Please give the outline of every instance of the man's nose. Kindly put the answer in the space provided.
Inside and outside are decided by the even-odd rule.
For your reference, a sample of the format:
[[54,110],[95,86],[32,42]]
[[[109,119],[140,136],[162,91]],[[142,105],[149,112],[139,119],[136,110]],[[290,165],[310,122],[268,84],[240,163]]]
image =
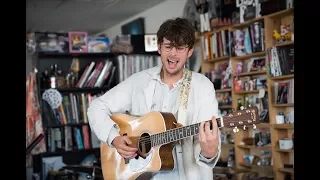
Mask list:
[[171,50],[171,54],[170,52],[171,55],[176,55],[177,54],[177,50],[174,46]]

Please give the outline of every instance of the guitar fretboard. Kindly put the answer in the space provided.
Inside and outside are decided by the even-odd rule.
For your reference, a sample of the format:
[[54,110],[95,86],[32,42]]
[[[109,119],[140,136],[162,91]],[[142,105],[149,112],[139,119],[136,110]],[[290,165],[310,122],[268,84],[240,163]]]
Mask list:
[[[191,136],[198,135],[199,133],[199,131],[200,123],[195,123],[197,124],[194,124],[182,127],[169,130],[159,133],[151,135],[151,145],[152,147],[160,145],[166,144],[183,139]],[[221,127],[221,120],[220,118],[216,118],[217,123],[218,127]],[[210,122],[210,129],[212,129],[212,122],[213,121],[209,120],[205,122]]]

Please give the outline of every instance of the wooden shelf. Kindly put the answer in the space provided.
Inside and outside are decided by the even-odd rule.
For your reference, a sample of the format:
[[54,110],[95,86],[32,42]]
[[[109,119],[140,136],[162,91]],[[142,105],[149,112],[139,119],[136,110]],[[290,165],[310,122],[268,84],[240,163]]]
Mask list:
[[268,72],[266,70],[262,70],[260,71],[246,72],[235,74],[232,75],[234,76],[245,76],[256,75],[265,74]]
[[273,45],[275,46],[273,47],[279,47],[283,46],[294,45],[294,41],[289,41],[291,42],[285,42]]
[[203,60],[208,63],[209,63],[221,61],[225,60],[229,60],[230,57],[228,56],[221,56],[223,57],[212,58],[214,59]]
[[[259,90],[253,90],[251,91],[242,91],[236,92],[236,91],[233,93],[238,94],[250,94],[259,93]],[[267,91],[267,89],[264,90]]]
[[260,123],[256,125],[258,129],[259,128],[270,128],[272,125],[268,123]]
[[274,107],[294,107],[294,104],[289,103],[287,104],[273,104]]
[[249,59],[255,57],[265,56],[266,54],[267,53],[263,51],[263,52],[252,53],[247,55],[241,56],[237,56],[231,58],[234,60],[244,60]]
[[211,35],[217,32],[219,32],[223,30],[228,30],[233,26],[227,25],[229,26],[225,26],[219,27],[211,31],[202,33],[204,36],[209,35]]
[[[84,92],[88,93],[92,92],[91,93],[104,91],[107,90],[107,87],[103,87],[101,88],[56,88],[59,92],[64,93],[68,93],[72,92],[76,93],[80,93]],[[39,91],[43,92],[48,89],[42,89]]]
[[249,25],[254,23],[255,22],[263,21],[264,19],[264,17],[259,17],[248,21],[242,22],[244,23],[234,24],[231,28],[232,30],[245,28],[246,27]]
[[221,146],[232,147],[234,147],[234,144],[225,143],[221,143]]
[[[129,55],[126,53],[120,53],[104,52],[98,53],[92,52],[74,53],[69,53],[51,52],[37,52],[39,57],[41,58],[48,57],[84,57],[102,57],[109,58],[114,57],[120,55]],[[156,51],[152,51],[154,52],[149,52],[133,53],[131,54],[135,54],[152,55],[158,55],[160,54]]]
[[225,92],[230,92],[231,90],[231,88],[227,88],[229,89],[218,89],[217,88],[216,93]]
[[282,80],[287,79],[294,78],[294,74],[289,74],[291,75],[287,75],[272,77],[269,78],[272,80]]
[[[268,88],[263,90],[268,93],[268,107],[269,123],[262,123],[256,124],[257,128],[255,131],[264,130],[270,131],[271,137],[271,143],[268,145],[260,147],[259,146],[239,145],[243,140],[243,138],[251,136],[251,129],[245,131],[239,126],[240,131],[234,135],[236,164],[236,168],[241,169],[247,169],[252,171],[257,166],[249,164],[244,164],[242,160],[243,156],[247,154],[254,154],[261,151],[261,150],[270,151],[274,165],[269,166],[275,179],[284,179],[285,173],[293,173],[293,169],[283,168],[285,163],[286,165],[292,161],[292,156],[294,153],[294,149],[286,150],[279,150],[279,139],[289,138],[294,130],[294,124],[275,124],[275,116],[280,112],[284,112],[293,108],[295,104],[274,104],[274,84],[275,82],[294,78],[294,74],[284,75],[275,77],[271,77],[269,73],[269,69],[261,71],[251,72],[245,72],[236,74],[236,63],[241,62],[245,63],[252,58],[267,57],[267,49],[273,47],[283,47],[291,45],[294,45],[294,41],[290,41],[277,44],[276,45],[273,36],[273,30],[280,32],[280,25],[284,23],[290,23],[294,18],[294,9],[292,8],[244,22],[239,24],[235,24],[230,27],[224,27],[223,30],[227,30],[231,31],[243,29],[256,22],[264,22],[264,47],[264,51],[250,54],[242,56],[222,57],[206,61],[202,61],[202,68],[203,72],[209,72],[214,69],[217,68],[220,61],[231,59],[232,67],[231,81],[235,78],[243,76],[266,76],[267,84]],[[258,94],[259,90],[236,92],[232,81],[231,94],[233,100],[231,108],[236,110],[237,106],[237,102],[235,100],[239,98],[243,99],[246,95],[253,94]],[[222,29],[218,29],[211,32],[204,33],[204,35],[209,35],[222,30]],[[225,92],[225,90],[216,90],[216,93]],[[267,63],[267,67],[271,67]],[[224,107],[223,105],[218,108]],[[266,60],[266,63],[270,62]]]
[[294,152],[294,149],[288,149],[288,150],[276,148],[276,151],[279,152],[291,153]]
[[248,149],[271,149],[271,146],[262,146],[248,145],[238,145],[239,148]]
[[275,129],[294,129],[294,125],[290,124],[274,124],[271,126]]
[[240,165],[245,167],[248,168],[253,168],[251,167],[260,168],[272,168],[272,166],[264,166],[254,165],[246,163],[241,163],[243,162],[239,163]]
[[295,174],[294,173],[294,169],[288,168],[278,168],[278,171],[285,173]]

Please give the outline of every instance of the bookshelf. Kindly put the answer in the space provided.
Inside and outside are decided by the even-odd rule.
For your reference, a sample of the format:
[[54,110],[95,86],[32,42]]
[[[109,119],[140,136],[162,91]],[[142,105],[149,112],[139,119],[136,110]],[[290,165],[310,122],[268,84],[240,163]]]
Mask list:
[[[59,92],[62,97],[61,103],[63,108],[65,119],[61,109],[54,109],[53,112],[56,116],[48,116],[48,110],[43,107],[50,106],[45,100],[40,100],[41,114],[43,123],[47,152],[38,154],[33,156],[34,164],[34,172],[42,174],[42,162],[44,158],[51,157],[61,156],[64,160],[66,164],[78,164],[86,157],[93,154],[98,160],[100,157],[100,142],[93,132],[91,132],[86,113],[86,110],[92,100],[101,95],[128,77],[133,73],[156,65],[159,60],[158,52],[132,53],[133,54],[117,53],[67,53],[45,52],[36,52],[33,56],[37,70],[37,84],[39,91],[39,99],[42,99],[43,94],[47,92],[50,88],[49,78],[43,78],[43,73],[46,69],[50,69],[53,65],[57,65],[58,69],[62,71],[62,75],[56,76],[56,85],[53,89]],[[106,80],[100,86],[93,86],[96,82],[90,85],[85,82],[82,87],[77,85],[85,71],[84,70],[94,62],[94,65],[86,79],[87,80],[102,61],[101,73],[108,62],[111,66],[108,70],[109,74]],[[72,74],[77,78],[68,85],[66,76],[70,73],[71,65],[78,61],[79,70],[77,74]],[[66,83],[58,83],[60,77]],[[67,138],[68,132],[71,132],[71,138]],[[102,73],[98,74],[97,78],[98,80]],[[79,141],[84,144],[79,146]],[[66,114],[69,109],[69,116]],[[76,134],[77,130],[80,133]],[[114,72],[111,71],[115,68]]]
[[[109,53],[68,53],[46,52],[35,52],[33,58],[37,71],[37,84],[41,110],[41,114],[45,138],[46,147],[47,151],[33,156],[33,171],[40,175],[40,179],[44,179],[43,165],[43,161],[48,158],[61,157],[65,164],[80,164],[84,159],[90,155],[94,155],[98,160],[100,156],[100,143],[96,137],[91,131],[86,115],[86,109],[92,99],[102,94],[115,85],[117,80],[115,76],[109,75],[105,82],[96,87],[92,85],[80,87],[76,86],[79,80],[83,74],[87,66],[94,62],[95,65],[90,74],[91,74],[98,63],[103,62],[105,66],[107,61],[112,63],[112,67],[116,67],[115,59],[117,54]],[[50,81],[51,76],[44,77],[44,71],[48,70],[51,75],[50,70],[52,65],[57,65],[55,79],[55,85],[54,89],[61,95],[61,108],[54,109],[43,99],[43,95],[51,88]],[[66,77],[70,72],[71,66],[73,62],[78,62],[78,73],[74,73],[75,79],[68,82]],[[57,73],[57,69],[61,72]],[[109,70],[110,74],[113,72]]]
[[[57,90],[62,97],[61,103],[63,106],[64,113],[60,110],[62,114],[65,114],[65,119],[63,122],[60,117],[60,122],[47,122],[45,119],[43,124],[46,134],[46,142],[48,152],[56,152],[55,147],[53,149],[49,146],[50,142],[48,138],[50,135],[49,131],[54,128],[84,128],[85,125],[89,130],[89,139],[92,139],[91,133],[86,114],[86,110],[89,105],[91,100],[101,95],[134,73],[158,64],[160,60],[157,52],[144,52],[128,54],[122,53],[94,53],[90,52],[82,53],[68,53],[46,52],[36,52],[34,56],[36,67],[38,71],[37,78],[40,99],[42,99],[43,94],[49,89],[51,89],[50,78],[51,71],[57,71],[53,74],[59,74],[56,72],[61,71],[60,75],[56,75],[55,86],[53,89]],[[95,83],[88,83],[89,81],[84,80],[83,86],[80,82],[86,71],[91,65],[91,69],[85,79],[87,79],[100,67],[100,72],[96,78]],[[109,73],[105,81],[99,85],[96,83],[102,74],[105,67],[107,67],[105,74]],[[77,64],[78,68],[78,72],[70,75],[75,77],[75,79],[69,78],[69,84],[67,78],[74,64]],[[65,143],[61,142],[61,144],[64,148],[60,148],[56,151],[68,151],[73,152],[70,149],[79,150],[78,147],[74,147],[67,150]],[[49,71],[49,75],[47,78],[43,78],[45,69]],[[44,99],[40,103],[40,107],[44,107]],[[69,117],[67,116],[68,105],[70,110]],[[41,116],[45,117],[43,111]],[[92,142],[89,142],[90,146],[92,146]],[[64,134],[63,129],[60,133]],[[57,115],[54,119],[59,118]],[[62,83],[58,81],[61,79]]]
[[[275,56],[270,52],[276,52],[276,54],[281,54],[283,50],[294,49],[294,40],[277,43],[274,37],[274,30],[281,34],[280,25],[289,24],[293,27],[294,9],[290,8],[241,23],[216,29],[212,31],[203,33],[201,37],[202,58],[201,69],[202,73],[204,74],[215,83],[215,80],[209,75],[212,70],[216,70],[221,62],[228,62],[231,69],[231,86],[226,89],[216,88],[217,98],[219,93],[230,90],[232,102],[231,107],[236,110],[238,107],[238,98],[244,106],[247,98],[249,103],[258,107],[260,116],[260,124],[258,124],[256,129],[251,128],[234,133],[234,144],[226,146],[222,146],[222,156],[221,161],[225,161],[226,157],[231,148],[234,148],[235,160],[235,168],[247,170],[257,173],[260,177],[264,177],[276,179],[284,179],[286,175],[293,175],[293,168],[289,166],[293,163],[293,157],[294,149],[279,149],[279,140],[290,140],[294,131],[294,122],[286,122],[282,124],[277,124],[276,117],[281,112],[283,112],[287,121],[293,120],[293,110],[294,106],[293,93],[293,85],[294,73],[288,71],[288,66],[284,69],[285,64],[279,64],[278,70],[275,62],[283,63],[286,56]],[[235,36],[239,39],[238,31],[242,31],[245,38],[247,28],[249,37],[251,37],[250,30],[255,28],[254,25],[259,25],[261,41],[260,46],[245,47],[236,49],[240,45],[234,40]],[[227,46],[228,54],[223,56],[218,57],[213,55],[211,51],[215,51],[211,36],[216,33],[223,31],[228,31],[226,42],[221,44]],[[279,104],[278,88],[283,85],[288,87],[287,101],[281,102],[281,97]],[[246,88],[245,82],[255,84],[255,88]],[[246,162],[243,157],[252,158],[253,160]],[[266,119],[261,115],[267,110]],[[259,143],[264,135],[265,140]],[[219,104],[219,109],[225,107]],[[237,177],[240,180],[243,174]],[[222,129],[222,132],[230,130]],[[233,40],[229,42],[229,37]],[[282,74],[277,72],[281,70]],[[255,67],[258,63],[259,67]],[[285,38],[287,36],[280,36]]]
[[[46,118],[47,114],[44,113],[45,101],[43,100],[40,101],[40,106],[42,110],[41,114],[43,118],[43,124],[45,132],[45,136],[47,151],[48,153],[63,152],[86,151],[86,150],[90,151],[94,148],[99,148],[92,141],[93,138],[86,114],[86,109],[89,105],[91,100],[105,92],[115,84],[115,77],[109,76],[104,83],[97,87],[93,85],[84,85],[80,88],[77,84],[80,80],[86,69],[89,65],[95,63],[90,73],[91,74],[100,62],[102,65],[101,72],[103,67],[108,65],[108,63],[112,63],[108,71],[111,73],[112,67],[116,67],[115,60],[115,54],[109,53],[65,53],[43,52],[39,52],[34,54],[38,71],[37,76],[38,80],[39,96],[41,100],[44,94],[50,88],[49,79],[45,80],[43,74],[44,70],[48,70],[51,75],[51,71],[62,71],[61,75],[56,75],[56,84],[54,89],[60,93],[62,98],[61,103],[63,109],[54,110],[55,116],[51,117],[57,120],[50,120]],[[68,83],[66,78],[70,73],[71,65],[77,61],[78,73],[74,73],[75,80],[69,80],[73,83]],[[60,77],[63,83],[58,82]],[[51,68],[56,65],[56,70]],[[74,135],[78,130],[78,136]]]

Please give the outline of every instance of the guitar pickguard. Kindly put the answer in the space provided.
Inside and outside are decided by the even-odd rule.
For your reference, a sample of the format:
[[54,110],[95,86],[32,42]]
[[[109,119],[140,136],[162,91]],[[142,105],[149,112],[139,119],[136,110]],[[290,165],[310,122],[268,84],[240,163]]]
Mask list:
[[141,170],[147,166],[151,161],[153,153],[151,150],[150,152],[146,158],[144,159],[140,157],[137,159],[134,158],[130,159],[129,164],[130,169],[134,172],[137,172]]

